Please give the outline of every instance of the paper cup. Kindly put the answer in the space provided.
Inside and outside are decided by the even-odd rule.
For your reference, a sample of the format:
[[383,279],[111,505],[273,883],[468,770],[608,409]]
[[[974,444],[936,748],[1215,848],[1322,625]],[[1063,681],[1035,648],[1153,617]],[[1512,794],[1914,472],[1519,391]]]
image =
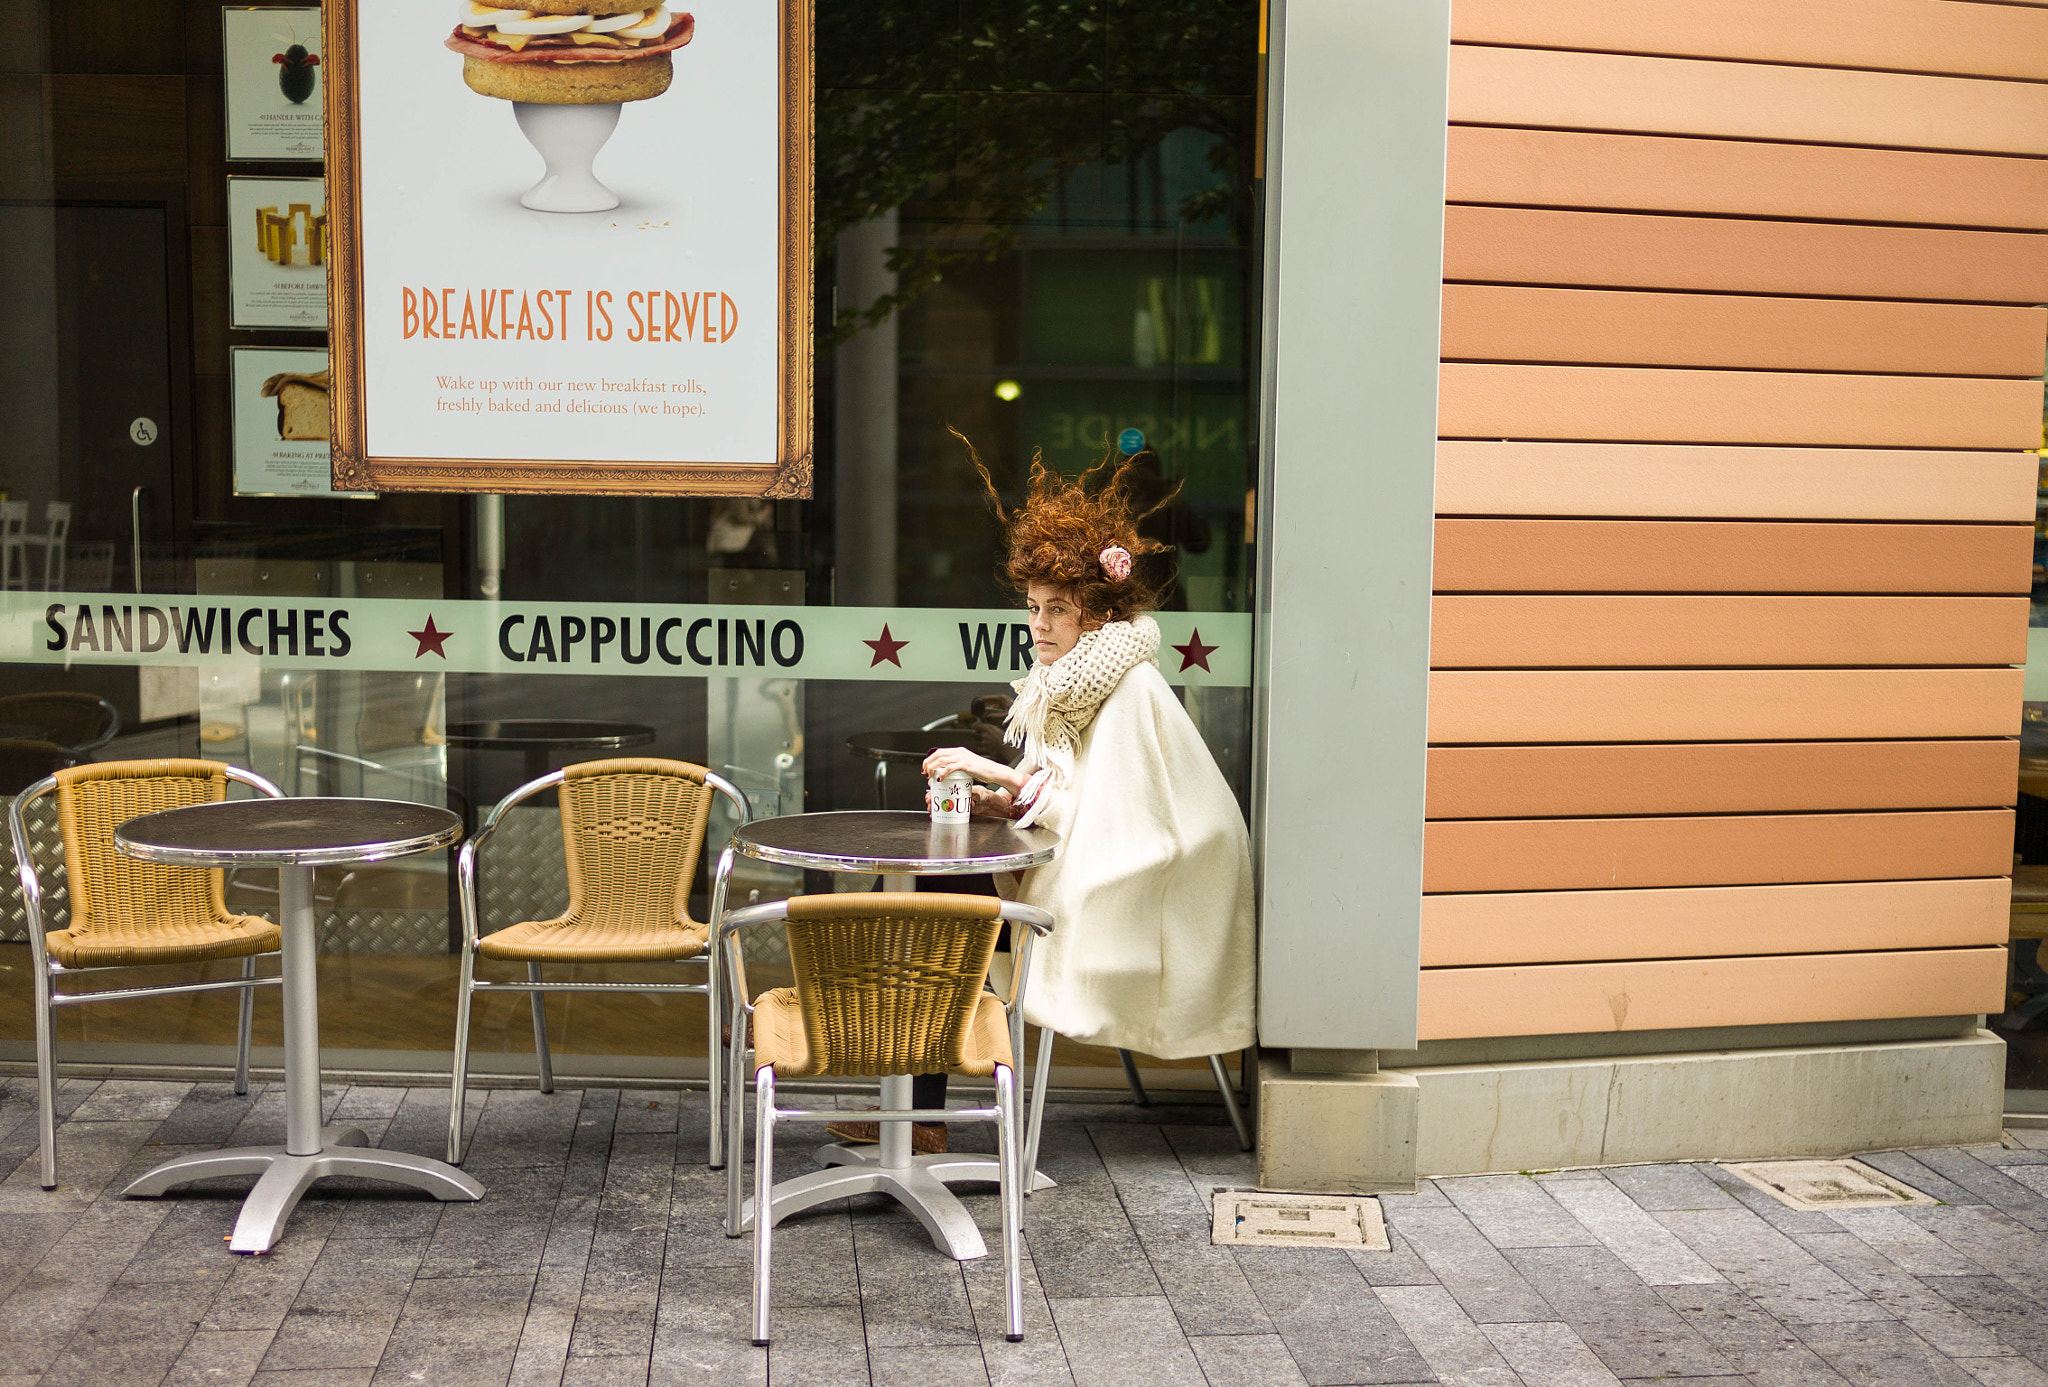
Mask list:
[[954,771],[941,778],[931,778],[928,782],[930,797],[929,805],[931,821],[936,824],[966,824],[970,818],[972,777],[966,771]]

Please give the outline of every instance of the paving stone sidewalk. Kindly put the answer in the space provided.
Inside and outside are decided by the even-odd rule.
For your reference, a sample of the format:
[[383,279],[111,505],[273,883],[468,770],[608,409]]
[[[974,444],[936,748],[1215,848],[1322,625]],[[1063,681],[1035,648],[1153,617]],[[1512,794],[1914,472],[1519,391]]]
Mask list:
[[[1391,1251],[1214,1248],[1209,1241],[1209,1191],[1252,1183],[1251,1168],[1214,1107],[1058,1104],[1049,1109],[1041,1165],[1060,1185],[1029,1202],[1026,1342],[1003,1341],[999,1262],[951,1263],[903,1212],[869,1197],[790,1221],[778,1235],[774,1346],[747,1344],[748,1244],[720,1232],[722,1177],[702,1166],[707,1116],[702,1094],[616,1089],[472,1092],[470,1168],[489,1190],[481,1204],[444,1206],[405,1190],[337,1181],[317,1187],[271,1255],[237,1258],[224,1244],[245,1178],[157,1200],[123,1200],[113,1190],[172,1153],[282,1140],[282,1089],[270,1085],[238,1099],[225,1084],[72,1081],[62,1087],[62,1189],[36,1186],[31,1087],[18,1079],[0,1086],[0,1312],[0,1387],[67,1384],[576,1387],[683,1383],[866,1387],[1417,1384],[1554,1387],[1675,1380],[1698,1387],[1858,1384],[2048,1387],[2048,1131],[2014,1131],[2002,1146],[1879,1154],[1871,1163],[1944,1202],[1927,1208],[1795,1213],[1705,1164],[1438,1180],[1385,1202]],[[364,1127],[374,1145],[438,1155],[447,1115],[445,1089],[355,1086],[327,1090],[328,1119]],[[817,1135],[794,1128],[779,1165],[798,1174]],[[994,1242],[994,1197],[967,1196]]]

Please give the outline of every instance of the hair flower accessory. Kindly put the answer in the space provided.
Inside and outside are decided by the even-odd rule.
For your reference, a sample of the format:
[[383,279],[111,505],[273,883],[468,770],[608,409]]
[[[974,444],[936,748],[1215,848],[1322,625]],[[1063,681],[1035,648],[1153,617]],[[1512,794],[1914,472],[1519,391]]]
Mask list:
[[1128,579],[1132,571],[1133,561],[1131,553],[1122,546],[1112,545],[1101,550],[1098,556],[1098,561],[1106,576],[1113,582],[1121,583]]

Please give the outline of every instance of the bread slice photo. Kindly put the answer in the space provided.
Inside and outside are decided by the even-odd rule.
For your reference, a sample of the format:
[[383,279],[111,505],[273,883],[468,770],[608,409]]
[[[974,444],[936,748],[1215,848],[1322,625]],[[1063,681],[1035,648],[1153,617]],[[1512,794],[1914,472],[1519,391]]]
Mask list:
[[314,374],[278,373],[264,380],[260,392],[263,397],[276,399],[278,403],[278,435],[281,440],[327,440],[329,436],[329,370],[324,369]]

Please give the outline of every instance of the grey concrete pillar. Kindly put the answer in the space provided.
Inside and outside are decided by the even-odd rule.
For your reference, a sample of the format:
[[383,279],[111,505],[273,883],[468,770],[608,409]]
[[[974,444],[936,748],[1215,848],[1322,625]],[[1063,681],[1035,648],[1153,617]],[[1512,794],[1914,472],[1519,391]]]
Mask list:
[[1278,0],[1270,34],[1267,212],[1253,826],[1261,861],[1260,1041],[1292,1050],[1296,1064],[1269,1057],[1261,1070],[1261,1183],[1295,1189],[1397,1188],[1414,1178],[1415,1083],[1343,1057],[1416,1044],[1449,20],[1447,0]]

